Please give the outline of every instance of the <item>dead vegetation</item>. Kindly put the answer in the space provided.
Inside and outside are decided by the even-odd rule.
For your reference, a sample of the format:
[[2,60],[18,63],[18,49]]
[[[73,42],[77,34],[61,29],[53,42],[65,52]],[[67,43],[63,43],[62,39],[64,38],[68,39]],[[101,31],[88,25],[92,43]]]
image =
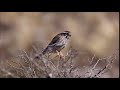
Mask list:
[[[7,61],[7,66],[1,64],[3,64],[1,61],[0,70],[1,74],[2,72],[2,77],[7,78],[100,78],[104,77],[104,74],[108,73],[112,68],[112,64],[117,60],[116,56],[117,57],[118,50],[112,55],[108,57],[100,58],[99,57],[96,61],[94,58],[95,58],[95,55],[88,60],[88,65],[84,66],[80,66],[80,64],[76,64],[76,57],[78,57],[79,53],[75,50],[71,48],[67,53],[65,56],[65,59],[63,59],[55,57],[51,59],[50,57],[46,56],[40,56],[40,58],[38,59],[34,59],[35,54],[38,52],[36,47],[33,47],[33,48],[30,53],[28,53],[24,51],[20,51],[18,55],[17,56],[12,58],[11,60]],[[106,64],[102,66],[99,65],[100,62],[104,62]]]

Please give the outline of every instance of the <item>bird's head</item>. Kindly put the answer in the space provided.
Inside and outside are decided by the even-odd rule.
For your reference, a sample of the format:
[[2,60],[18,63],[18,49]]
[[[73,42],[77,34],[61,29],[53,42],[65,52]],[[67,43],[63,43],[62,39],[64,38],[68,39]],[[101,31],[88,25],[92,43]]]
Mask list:
[[61,34],[67,38],[68,40],[70,36],[71,38],[71,32],[69,31],[65,31],[61,33]]

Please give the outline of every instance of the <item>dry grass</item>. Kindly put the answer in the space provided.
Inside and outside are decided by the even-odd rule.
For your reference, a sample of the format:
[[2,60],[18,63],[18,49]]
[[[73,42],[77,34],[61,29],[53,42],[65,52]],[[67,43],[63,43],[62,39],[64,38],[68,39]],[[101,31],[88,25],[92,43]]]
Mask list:
[[[18,55],[17,56],[12,58],[12,60],[7,61],[7,65],[5,66],[1,61],[0,70],[1,74],[0,76],[6,78],[101,78],[105,76],[112,68],[112,64],[117,60],[116,55],[117,57],[118,50],[112,55],[108,57],[100,58],[97,60],[93,59],[95,58],[95,55],[91,58],[88,60],[88,65],[82,66],[81,68],[80,64],[77,64],[75,59],[78,57],[79,53],[75,50],[71,48],[67,53],[65,56],[65,59],[64,59],[57,57],[52,58],[52,59],[48,56],[40,56],[39,59],[34,59],[34,57],[39,50],[35,47],[37,46],[33,46],[33,48],[30,53],[28,53],[24,51],[20,51]],[[100,66],[99,64],[100,62],[104,62],[105,64],[104,66]]]

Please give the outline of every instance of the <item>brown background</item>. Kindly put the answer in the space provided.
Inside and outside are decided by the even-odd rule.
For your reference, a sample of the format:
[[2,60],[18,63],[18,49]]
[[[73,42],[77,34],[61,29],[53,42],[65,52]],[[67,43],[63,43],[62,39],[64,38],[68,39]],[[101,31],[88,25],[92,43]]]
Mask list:
[[[37,42],[38,43],[39,43],[44,49],[47,45],[55,35],[63,31],[69,30],[72,34],[71,40],[69,45],[62,51],[65,55],[68,50],[71,47],[75,49],[79,52],[79,57],[76,59],[79,60],[80,64],[83,65],[87,62],[88,57],[89,57],[95,54],[97,58],[98,57],[110,56],[113,53],[118,49],[119,49],[119,13],[117,12],[63,12],[13,12],[0,12],[0,58],[2,62],[5,59],[10,59],[11,56],[16,54],[15,53],[19,50],[23,50],[30,51],[33,44]],[[117,57],[118,59],[114,64],[114,66],[109,77],[118,77],[119,75],[119,64],[118,66],[119,61],[119,57]]]

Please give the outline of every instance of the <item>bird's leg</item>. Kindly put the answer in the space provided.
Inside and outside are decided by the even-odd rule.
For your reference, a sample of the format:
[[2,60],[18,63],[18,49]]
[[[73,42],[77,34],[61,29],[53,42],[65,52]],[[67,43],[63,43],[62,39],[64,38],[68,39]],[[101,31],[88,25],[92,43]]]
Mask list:
[[59,57],[59,52],[56,50],[57,55],[53,58],[56,58],[58,55]]
[[59,52],[60,54],[60,59],[64,59],[65,58],[61,51]]
[[56,49],[57,56],[60,56],[60,54]]
[[64,56],[60,50],[59,54],[60,52],[60,56],[64,57],[62,56]]
[[61,51],[59,53],[56,49],[57,55],[57,57],[58,55],[60,59],[64,59],[64,56]]
[[61,53],[60,52],[56,50],[57,53],[57,57],[58,55],[61,59]]

